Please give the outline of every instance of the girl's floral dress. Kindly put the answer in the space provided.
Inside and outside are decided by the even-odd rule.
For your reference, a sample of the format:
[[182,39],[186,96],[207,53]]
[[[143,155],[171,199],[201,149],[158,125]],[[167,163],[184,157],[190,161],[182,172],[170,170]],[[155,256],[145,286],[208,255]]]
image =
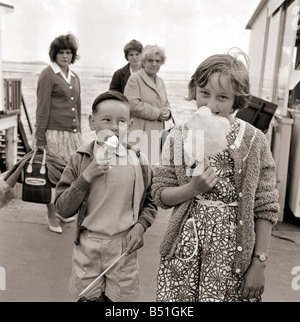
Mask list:
[[[172,259],[161,258],[157,280],[157,301],[162,302],[234,302],[241,301],[241,277],[232,271],[232,266],[236,249],[236,217],[237,196],[234,181],[234,163],[227,149],[213,157],[209,157],[209,162],[219,179],[215,187],[194,200],[192,210],[183,230],[180,241]],[[239,129],[239,122],[235,120],[227,137],[228,145],[234,144]],[[248,301],[259,301],[262,299],[256,298]]]

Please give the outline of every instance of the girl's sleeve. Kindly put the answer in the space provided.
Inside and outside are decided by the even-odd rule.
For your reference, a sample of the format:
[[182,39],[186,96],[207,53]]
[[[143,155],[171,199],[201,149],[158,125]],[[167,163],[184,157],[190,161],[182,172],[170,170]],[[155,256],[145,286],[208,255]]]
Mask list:
[[46,146],[47,142],[46,141],[46,135],[45,135],[47,128],[50,110],[52,90],[53,83],[52,78],[47,69],[40,74],[37,86],[37,100],[36,123],[36,134],[35,134],[37,141],[37,146]]
[[154,167],[154,172],[152,188],[152,195],[155,202],[158,206],[164,209],[168,209],[173,208],[164,204],[161,199],[161,194],[164,189],[170,187],[175,187],[179,186],[178,179],[176,173],[176,168],[182,165],[174,165],[174,142],[178,140],[182,140],[181,136],[181,132],[177,130],[173,130],[168,136],[164,145],[162,153],[160,165]]
[[141,90],[139,82],[137,77],[133,76],[130,76],[128,80],[124,90],[124,94],[128,99],[131,105],[132,112],[132,116],[137,117],[143,119],[150,120],[154,121],[159,119],[160,115],[160,108],[158,107],[142,101],[141,96]]
[[278,201],[278,192],[276,188],[276,165],[271,153],[267,140],[263,134],[261,135],[262,145],[260,159],[260,176],[256,192],[256,197],[254,207],[254,213],[256,219],[263,219],[268,220],[274,224],[276,224],[278,219],[278,213],[280,208]]

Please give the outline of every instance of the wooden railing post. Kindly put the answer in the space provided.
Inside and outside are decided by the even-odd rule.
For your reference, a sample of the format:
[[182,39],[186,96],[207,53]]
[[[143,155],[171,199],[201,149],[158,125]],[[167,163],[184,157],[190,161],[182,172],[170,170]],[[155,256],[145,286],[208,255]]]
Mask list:
[[7,169],[10,169],[17,161],[17,146],[18,132],[18,128],[15,126],[6,130],[6,165]]
[[14,114],[16,115],[12,115],[0,118],[0,129],[1,131],[5,131],[5,163],[6,169],[8,169],[14,165],[17,161],[17,156],[18,150],[17,146],[18,142],[18,114]]

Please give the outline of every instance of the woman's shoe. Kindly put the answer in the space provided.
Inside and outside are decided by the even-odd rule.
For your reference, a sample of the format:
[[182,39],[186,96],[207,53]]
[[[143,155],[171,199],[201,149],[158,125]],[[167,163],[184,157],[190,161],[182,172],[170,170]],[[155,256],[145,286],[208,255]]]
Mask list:
[[50,231],[57,233],[61,233],[60,234],[63,232],[61,227],[60,226],[58,227],[51,226],[49,223],[49,227]]
[[75,220],[75,217],[73,217],[65,218],[61,216],[58,214],[56,214],[56,217],[60,220],[65,223],[67,223],[71,222]]
[[48,218],[47,217],[48,227],[49,225],[49,230],[56,233],[60,233],[60,235],[63,231],[62,232],[62,227],[60,226],[54,226],[50,225]]

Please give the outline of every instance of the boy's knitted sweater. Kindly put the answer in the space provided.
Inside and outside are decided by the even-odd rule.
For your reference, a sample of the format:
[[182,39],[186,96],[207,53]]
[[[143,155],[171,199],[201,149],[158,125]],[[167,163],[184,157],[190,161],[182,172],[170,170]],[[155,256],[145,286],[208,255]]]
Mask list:
[[[93,153],[94,141],[87,146],[88,147],[79,148],[76,153],[72,154],[56,188],[55,204],[56,210],[61,216],[66,218],[74,216],[78,212],[76,237],[75,244],[78,245],[80,238],[80,232],[85,229],[82,225],[84,219],[87,214],[87,201],[89,194],[89,190],[90,184],[85,179],[82,174],[83,172],[94,159]],[[151,196],[152,170],[145,157],[139,151],[134,150],[140,161],[140,165],[142,170],[144,189],[139,206],[139,212],[137,222],[143,225],[145,230],[151,226],[157,214],[157,208]],[[128,144],[127,149],[131,148]]]
[[[255,243],[255,219],[265,219],[276,225],[277,219],[277,214],[279,210],[278,197],[278,192],[276,189],[276,178],[275,163],[272,156],[265,136],[262,132],[251,125],[239,119],[240,129],[236,139],[233,145],[229,146],[229,152],[234,161],[234,178],[238,199],[237,220],[236,239],[237,247],[233,271],[242,274],[246,271],[251,262]],[[188,157],[184,152],[183,147],[183,131],[187,130],[186,126],[181,127],[177,126],[171,132],[166,141],[162,155],[161,165],[155,168],[152,189],[152,193],[154,200],[158,206],[165,209],[172,208],[164,205],[161,199],[161,193],[167,187],[174,187],[183,185],[189,183],[190,177],[186,176],[186,168],[184,160],[186,161]],[[160,247],[161,255],[171,259],[178,243],[184,225],[188,217],[194,201],[192,199],[175,206]]]

